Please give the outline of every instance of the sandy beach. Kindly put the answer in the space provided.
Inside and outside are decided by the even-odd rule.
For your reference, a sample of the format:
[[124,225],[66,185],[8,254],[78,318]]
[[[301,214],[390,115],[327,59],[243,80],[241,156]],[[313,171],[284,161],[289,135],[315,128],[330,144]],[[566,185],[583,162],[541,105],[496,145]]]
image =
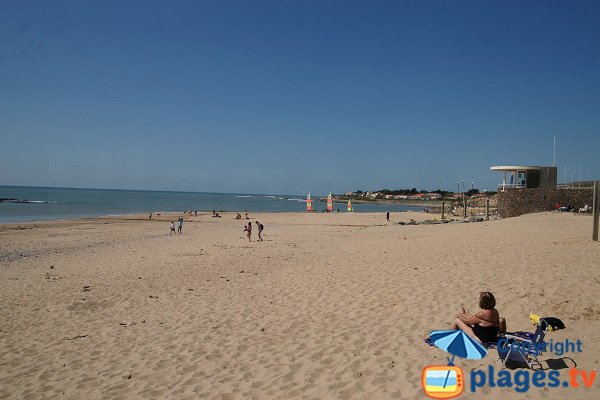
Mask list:
[[[248,243],[243,231],[245,220],[237,221],[230,212],[217,219],[203,213],[195,217],[186,216],[182,235],[169,235],[169,221],[180,215],[166,213],[149,221],[146,216],[0,225],[0,399],[424,399],[420,373],[426,365],[446,363],[446,353],[422,341],[432,329],[447,329],[462,303],[474,310],[481,290],[494,292],[500,314],[507,318],[508,330],[531,330],[529,311],[562,319],[568,328],[547,334],[553,341],[581,339],[584,351],[557,356],[548,352],[541,357],[545,368],[549,359],[589,371],[598,369],[600,344],[600,244],[591,241],[592,217],[569,214],[542,213],[495,221],[411,226],[385,222],[385,214],[250,213],[251,220],[265,224],[264,241]],[[461,398],[482,399],[588,399],[600,397],[600,376],[591,388],[532,388],[519,394],[513,388],[483,387],[473,394],[466,389]],[[497,354],[494,349],[482,360],[457,360],[465,372],[495,364]],[[392,222],[433,218],[425,213],[392,213]]]

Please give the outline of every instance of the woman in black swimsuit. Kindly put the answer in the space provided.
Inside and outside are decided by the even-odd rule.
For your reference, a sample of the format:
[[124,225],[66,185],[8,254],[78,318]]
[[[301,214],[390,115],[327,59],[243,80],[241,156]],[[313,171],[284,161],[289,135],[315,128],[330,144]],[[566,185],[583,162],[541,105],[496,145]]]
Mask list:
[[499,312],[495,309],[496,301],[491,292],[481,292],[479,300],[480,311],[473,315],[462,306],[462,313],[458,314],[457,318],[450,328],[455,330],[459,329],[462,330],[470,336],[482,343],[496,342],[499,329]]

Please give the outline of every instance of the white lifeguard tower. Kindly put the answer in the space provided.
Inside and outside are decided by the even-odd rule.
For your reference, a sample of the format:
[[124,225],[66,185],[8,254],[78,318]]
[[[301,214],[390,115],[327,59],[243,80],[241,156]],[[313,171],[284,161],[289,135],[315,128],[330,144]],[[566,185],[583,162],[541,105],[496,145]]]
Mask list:
[[497,171],[504,172],[504,176],[502,184],[499,185],[499,190],[504,191],[510,188],[534,188],[553,189],[557,188],[557,167],[527,166],[493,166],[489,168],[493,171]]

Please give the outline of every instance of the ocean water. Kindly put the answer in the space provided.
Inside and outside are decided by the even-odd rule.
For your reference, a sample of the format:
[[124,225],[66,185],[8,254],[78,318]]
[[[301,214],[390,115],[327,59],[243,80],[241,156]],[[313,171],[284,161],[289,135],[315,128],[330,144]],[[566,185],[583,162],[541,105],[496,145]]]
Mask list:
[[[19,202],[0,202],[0,223],[7,223],[27,221],[62,219],[138,213],[180,211],[197,209],[199,212],[218,211],[293,212],[305,211],[305,196],[291,195],[242,194],[124,190],[56,188],[38,187],[0,186],[0,199],[15,199]],[[421,208],[395,205],[353,204],[355,212],[376,212],[416,210]],[[314,209],[319,211],[326,208],[326,203],[318,201],[319,196],[312,195]],[[340,208],[340,212],[345,211],[347,205],[334,203],[334,209]]]

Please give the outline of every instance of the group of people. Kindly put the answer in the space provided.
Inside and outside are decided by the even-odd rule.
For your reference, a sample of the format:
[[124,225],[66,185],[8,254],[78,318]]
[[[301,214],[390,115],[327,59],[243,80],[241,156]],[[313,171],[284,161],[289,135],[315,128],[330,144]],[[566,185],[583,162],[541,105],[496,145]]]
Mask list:
[[[263,241],[262,234],[263,228],[264,230],[264,225],[259,222],[260,221],[255,221],[257,227],[258,235],[258,241]],[[250,242],[251,242],[252,228],[252,223],[250,221],[246,226],[245,224],[244,233],[245,231],[249,241]]]
[[[183,217],[180,217],[177,222],[177,225],[172,220],[170,223],[170,235],[177,234],[181,235],[184,221]],[[265,226],[258,221],[254,221],[257,227],[258,237],[258,241],[263,241],[262,234],[264,227]],[[248,222],[244,229],[248,238],[249,242],[251,242],[252,229],[252,223]],[[213,217],[220,217],[219,214],[213,211]],[[236,219],[241,219],[241,214],[237,213]],[[245,211],[246,219],[249,219],[247,215],[247,211]],[[176,229],[176,225],[177,227],[177,232]]]
[[[235,218],[237,220],[238,220],[242,219],[241,215],[238,211],[237,214]],[[245,212],[245,218],[246,220],[251,219],[248,217],[248,213],[246,209]]]
[[[178,219],[177,228],[177,233],[181,235],[182,233],[183,222],[183,217],[181,217]],[[171,221],[170,226],[170,233],[171,235],[176,233],[175,229],[175,225],[174,221]]]
[[591,213],[594,209],[587,204],[584,205],[584,207],[578,209],[574,206],[570,204],[568,204],[561,206],[560,204],[556,203],[555,205],[555,209],[562,212],[572,212],[587,213]]

